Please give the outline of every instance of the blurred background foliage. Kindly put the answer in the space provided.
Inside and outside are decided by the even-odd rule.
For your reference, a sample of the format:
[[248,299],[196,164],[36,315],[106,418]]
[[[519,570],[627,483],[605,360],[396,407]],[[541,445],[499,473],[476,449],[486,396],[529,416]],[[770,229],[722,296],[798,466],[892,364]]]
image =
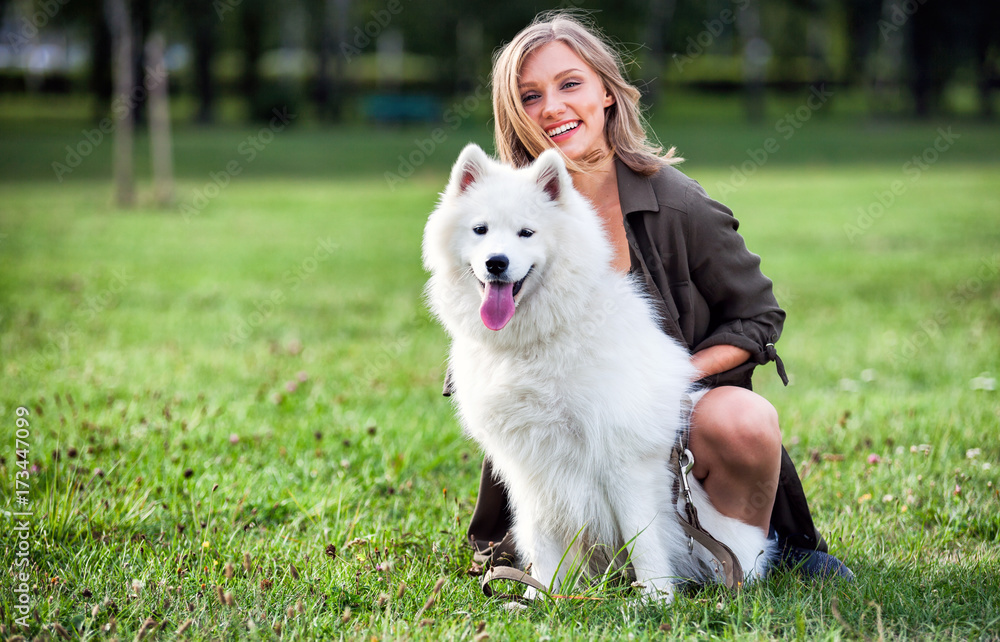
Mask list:
[[[979,0],[565,0],[559,5],[524,0],[451,2],[443,0],[175,0],[127,0],[135,42],[144,43],[154,32],[164,35],[175,120],[202,123],[267,120],[276,106],[307,114],[306,120],[335,123],[396,123],[440,121],[455,97],[467,96],[485,88],[493,52],[542,10],[561,8],[586,12],[627,55],[630,77],[643,89],[648,106],[689,91],[730,95],[743,102],[743,113],[749,120],[762,119],[765,94],[799,92],[813,85],[851,91],[860,112],[891,116],[927,116],[961,113],[993,118],[1000,76],[1000,3]],[[112,48],[105,0],[0,0],[0,97],[43,96],[46,104],[67,103],[96,121],[110,113],[113,99]],[[142,46],[136,46],[133,64],[138,75],[145,67]],[[135,116],[141,124],[145,116],[140,102]],[[488,102],[479,107],[488,119]]]

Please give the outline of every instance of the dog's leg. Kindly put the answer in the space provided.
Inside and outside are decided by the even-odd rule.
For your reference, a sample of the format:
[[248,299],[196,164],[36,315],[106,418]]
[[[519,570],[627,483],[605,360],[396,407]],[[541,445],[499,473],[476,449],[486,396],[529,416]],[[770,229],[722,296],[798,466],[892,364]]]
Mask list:
[[[562,547],[557,539],[536,528],[519,528],[517,540],[522,543],[524,558],[530,562],[529,572],[532,577],[553,590],[559,590],[565,569],[559,567],[563,552]],[[535,599],[539,596],[536,589],[529,587],[524,594],[527,599]]]
[[661,523],[663,519],[659,513],[651,521],[648,517],[649,513],[645,513],[646,517],[645,524],[636,521],[632,522],[633,528],[626,532],[635,530],[630,551],[630,559],[634,568],[637,582],[641,586],[644,593],[651,598],[669,603],[673,601],[673,571],[667,552],[667,545],[662,536],[665,526]]
[[663,494],[669,487],[669,482],[660,471],[662,464],[658,463],[649,470],[628,477],[628,500],[619,510],[618,520],[625,540],[629,541],[630,559],[635,572],[637,582],[648,597],[668,603],[672,602],[674,571],[670,553],[678,548],[670,536],[673,517]]
[[[707,494],[698,481],[692,480],[691,487],[693,500],[698,509],[700,521],[705,529],[714,537],[728,546],[736,556],[742,566],[745,577],[738,579],[747,582],[763,577],[777,553],[776,543],[772,540],[767,539],[760,529],[733,518],[722,515],[716,510]],[[710,554],[699,547],[702,552],[699,556],[704,560],[706,566],[711,567],[716,564]]]
[[[546,586],[551,587],[551,591],[559,591],[566,570],[559,567],[563,552],[560,545],[554,538],[543,537],[536,543],[531,560],[530,575]],[[529,587],[526,592],[525,596],[531,599],[537,598],[537,590]]]

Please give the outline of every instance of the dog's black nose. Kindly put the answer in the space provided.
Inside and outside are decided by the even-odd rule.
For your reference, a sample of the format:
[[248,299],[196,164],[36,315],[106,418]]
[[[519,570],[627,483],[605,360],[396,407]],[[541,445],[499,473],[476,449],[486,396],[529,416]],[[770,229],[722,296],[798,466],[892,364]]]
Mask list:
[[486,260],[486,266],[489,273],[495,276],[501,275],[509,267],[509,259],[504,255],[495,255]]

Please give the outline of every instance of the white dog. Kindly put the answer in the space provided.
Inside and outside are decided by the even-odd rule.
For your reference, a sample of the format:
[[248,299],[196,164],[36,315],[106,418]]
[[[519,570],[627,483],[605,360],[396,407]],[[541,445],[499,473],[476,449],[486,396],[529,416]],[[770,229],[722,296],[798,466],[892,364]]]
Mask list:
[[[430,307],[452,338],[450,365],[458,410],[467,433],[481,445],[508,489],[514,515],[514,539],[522,560],[531,564],[529,573],[543,584],[557,590],[566,575],[567,560],[588,558],[591,572],[601,572],[628,559],[637,582],[651,596],[669,601],[678,580],[713,581],[711,556],[699,545],[690,546],[677,519],[671,493],[675,475],[667,463],[682,423],[682,399],[694,374],[687,351],[661,331],[651,304],[634,281],[612,269],[612,249],[589,202],[576,191],[558,151],[545,151],[531,167],[515,171],[492,160],[478,147],[470,144],[459,156],[448,185],[425,227],[423,261],[431,275],[427,288]],[[760,530],[715,512],[702,488],[693,480],[694,501],[706,529],[732,550],[751,579],[763,574],[772,549]]]

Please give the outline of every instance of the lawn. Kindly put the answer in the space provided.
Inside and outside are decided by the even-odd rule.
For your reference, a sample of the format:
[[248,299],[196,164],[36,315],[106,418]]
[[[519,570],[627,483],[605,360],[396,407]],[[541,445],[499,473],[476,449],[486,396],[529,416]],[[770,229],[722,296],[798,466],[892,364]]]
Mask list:
[[[177,131],[178,207],[156,210],[143,183],[139,208],[121,212],[110,207],[106,143],[59,183],[50,166],[81,140],[82,124],[0,123],[0,326],[3,524],[0,635],[135,639],[155,632],[161,639],[324,638],[490,639],[839,638],[997,639],[1000,634],[1000,398],[995,388],[1000,362],[1000,158],[1000,131],[974,122],[899,123],[815,121],[784,140],[770,121],[757,128],[710,122],[674,129],[665,115],[657,130],[692,159],[683,168],[734,210],[789,316],[779,349],[793,382],[783,389],[771,366],[758,370],[757,388],[778,407],[786,442],[831,550],[855,570],[857,582],[810,582],[785,572],[733,595],[715,586],[684,594],[670,607],[647,605],[615,589],[590,600],[542,602],[512,613],[480,594],[463,538],[478,483],[479,456],[440,394],[447,341],[421,301],[420,233],[452,160],[466,140],[489,141],[485,128],[453,130],[398,184],[385,179],[430,136],[432,127],[374,133],[359,129],[290,128],[251,161],[237,149],[257,128]],[[761,162],[757,151],[773,136],[782,148]],[[220,172],[234,159],[242,170],[223,184]],[[960,136],[946,145],[937,140],[950,127]],[[30,606],[25,619],[16,608],[23,595]]]

